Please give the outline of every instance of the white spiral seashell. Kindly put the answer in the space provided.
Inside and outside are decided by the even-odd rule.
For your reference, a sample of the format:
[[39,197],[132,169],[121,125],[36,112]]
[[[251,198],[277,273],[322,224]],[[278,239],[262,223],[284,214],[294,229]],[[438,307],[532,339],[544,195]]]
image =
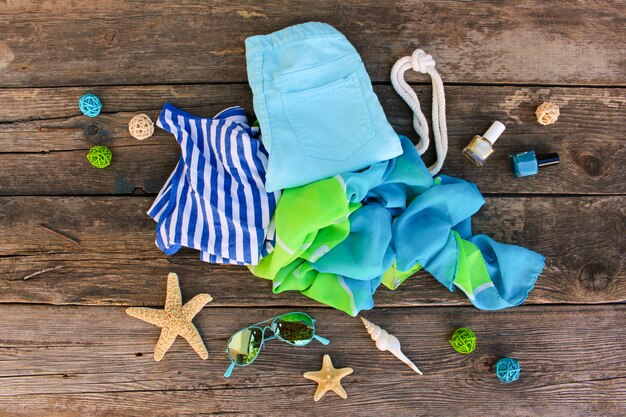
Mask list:
[[361,317],[361,319],[367,331],[375,342],[378,349],[382,351],[388,351],[416,372],[422,376],[422,373],[413,362],[406,357],[401,350],[400,342],[395,336],[371,322]]

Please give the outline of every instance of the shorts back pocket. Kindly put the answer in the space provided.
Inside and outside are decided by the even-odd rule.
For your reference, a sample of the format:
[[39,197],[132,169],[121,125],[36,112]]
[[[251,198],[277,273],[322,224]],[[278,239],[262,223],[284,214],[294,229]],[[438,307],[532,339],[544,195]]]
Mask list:
[[357,73],[353,73],[347,77],[316,88],[282,94],[283,103],[286,115],[298,139],[305,154],[312,157],[328,160],[346,160],[372,138],[375,133],[366,100]]

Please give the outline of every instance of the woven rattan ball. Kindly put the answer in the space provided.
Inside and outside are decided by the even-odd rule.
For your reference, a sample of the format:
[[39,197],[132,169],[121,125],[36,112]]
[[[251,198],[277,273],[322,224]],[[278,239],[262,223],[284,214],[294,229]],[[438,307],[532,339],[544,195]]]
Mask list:
[[129,131],[131,135],[135,138],[139,140],[143,140],[148,138],[152,136],[154,132],[154,125],[151,119],[145,114],[138,114],[131,119],[129,123]]
[[96,117],[100,112],[102,108],[102,104],[100,100],[96,95],[92,94],[84,94],[79,100],[79,108],[83,114],[89,117]]
[[104,146],[93,146],[90,150],[87,156],[88,161],[95,167],[100,169],[105,168],[110,165],[112,158],[112,153],[108,147]]
[[470,328],[462,328],[457,329],[453,334],[450,343],[455,350],[460,353],[464,354],[468,354],[474,351],[476,347],[476,336]]
[[521,368],[519,364],[515,359],[509,358],[503,358],[498,360],[495,366],[496,375],[500,381],[506,383],[510,383],[518,380],[520,376],[521,372]]
[[559,106],[554,103],[550,102],[545,102],[536,108],[536,114],[538,122],[543,125],[548,125],[552,124],[556,122],[560,114]]

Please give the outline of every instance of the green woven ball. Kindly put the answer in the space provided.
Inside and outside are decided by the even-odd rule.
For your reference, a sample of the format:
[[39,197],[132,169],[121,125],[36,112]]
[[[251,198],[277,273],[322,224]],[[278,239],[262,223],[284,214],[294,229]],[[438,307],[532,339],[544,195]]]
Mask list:
[[453,334],[451,340],[450,338],[450,343],[454,349],[458,352],[462,354],[467,354],[471,353],[475,350],[476,346],[476,337],[471,329],[462,327],[457,329]]
[[91,165],[97,168],[101,169],[106,167],[110,165],[112,158],[112,154],[109,148],[105,146],[94,146],[88,151],[87,158]]

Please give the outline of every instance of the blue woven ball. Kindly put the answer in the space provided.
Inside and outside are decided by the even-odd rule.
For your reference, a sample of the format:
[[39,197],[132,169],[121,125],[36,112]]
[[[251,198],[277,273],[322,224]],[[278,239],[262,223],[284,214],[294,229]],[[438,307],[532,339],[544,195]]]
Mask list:
[[96,95],[92,94],[85,94],[80,98],[79,103],[79,108],[83,114],[89,117],[96,117],[101,112],[102,104],[100,100]]
[[510,358],[503,358],[498,360],[495,366],[496,375],[500,381],[506,383],[510,383],[515,381],[519,379],[521,371],[521,367],[518,362],[514,359]]

